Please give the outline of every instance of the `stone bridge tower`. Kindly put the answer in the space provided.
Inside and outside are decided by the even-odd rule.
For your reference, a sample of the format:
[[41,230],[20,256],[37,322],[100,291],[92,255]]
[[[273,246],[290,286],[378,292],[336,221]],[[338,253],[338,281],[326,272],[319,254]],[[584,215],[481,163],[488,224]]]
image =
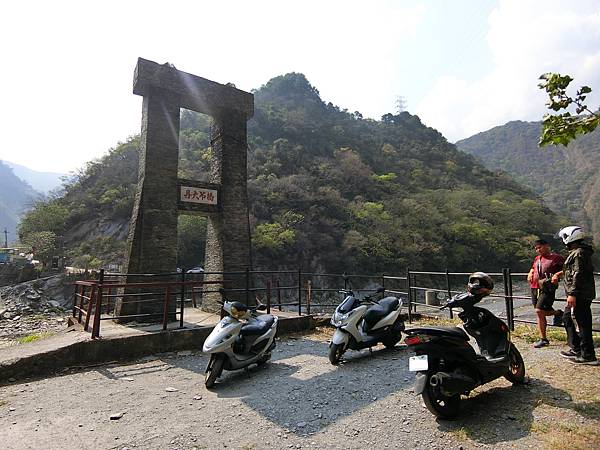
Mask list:
[[[135,200],[129,232],[125,267],[128,274],[175,272],[177,261],[177,225],[178,213],[207,215],[209,219],[205,268],[206,272],[223,272],[244,271],[251,266],[247,189],[247,123],[254,111],[253,95],[229,85],[223,85],[176,69],[168,64],[161,65],[139,58],[134,76],[133,93],[143,96],[142,123],[137,194]],[[180,107],[212,116],[211,143],[214,156],[209,183],[178,179]],[[130,301],[125,297],[117,306],[117,315],[156,313],[157,306]],[[216,302],[220,295],[204,295],[203,310],[217,311],[221,308]],[[231,277],[224,288],[244,288],[246,283],[243,277]],[[206,274],[205,279],[221,279],[221,276]]]

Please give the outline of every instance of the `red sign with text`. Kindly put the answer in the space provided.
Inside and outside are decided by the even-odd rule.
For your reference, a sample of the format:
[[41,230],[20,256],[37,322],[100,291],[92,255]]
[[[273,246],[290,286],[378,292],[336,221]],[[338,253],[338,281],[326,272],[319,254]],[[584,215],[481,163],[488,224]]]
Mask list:
[[199,203],[200,204],[217,205],[217,191],[215,190],[197,187],[181,186],[180,189],[180,200],[183,202]]

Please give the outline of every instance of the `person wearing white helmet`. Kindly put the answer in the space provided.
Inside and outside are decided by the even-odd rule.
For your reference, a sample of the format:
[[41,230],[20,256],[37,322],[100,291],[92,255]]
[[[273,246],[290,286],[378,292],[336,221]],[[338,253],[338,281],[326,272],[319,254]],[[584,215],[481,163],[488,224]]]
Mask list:
[[[562,351],[561,355],[577,363],[596,363],[597,361],[593,344],[592,331],[591,301],[596,297],[592,260],[593,248],[584,241],[585,236],[580,226],[570,226],[561,229],[557,235],[568,248],[569,254],[564,263],[562,271],[554,275],[553,281],[557,281],[562,275],[567,301],[567,305],[564,312],[563,321],[567,335],[567,341],[570,348],[566,351]],[[573,316],[580,328],[578,334],[573,320]]]

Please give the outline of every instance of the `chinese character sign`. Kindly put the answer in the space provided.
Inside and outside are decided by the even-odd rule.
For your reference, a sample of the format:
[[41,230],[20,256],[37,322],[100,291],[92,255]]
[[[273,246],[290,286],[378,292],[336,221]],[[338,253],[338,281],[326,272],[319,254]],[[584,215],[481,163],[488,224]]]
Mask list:
[[180,200],[183,202],[199,203],[202,204],[217,205],[217,191],[215,190],[197,187],[181,186],[180,191]]

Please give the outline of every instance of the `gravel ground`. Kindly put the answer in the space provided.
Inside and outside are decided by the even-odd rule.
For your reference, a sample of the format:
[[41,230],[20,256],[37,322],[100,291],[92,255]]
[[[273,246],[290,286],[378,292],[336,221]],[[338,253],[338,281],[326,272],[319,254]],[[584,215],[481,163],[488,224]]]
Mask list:
[[[116,364],[65,372],[62,376],[0,387],[0,441],[4,449],[196,449],[211,448],[264,449],[307,448],[338,449],[394,448],[439,449],[562,447],[560,443],[583,443],[580,448],[591,448],[590,442],[600,443],[600,367],[578,367],[558,357],[559,345],[536,351],[528,344],[517,340],[533,378],[527,385],[513,387],[503,378],[480,388],[464,401],[462,418],[452,422],[436,420],[412,392],[413,375],[407,371],[409,352],[401,344],[391,350],[377,347],[374,351],[348,352],[344,363],[335,368],[326,359],[330,329],[279,340],[272,363],[248,371],[226,372],[213,391],[204,389],[203,372],[208,359],[198,351],[154,355],[129,364]],[[583,371],[597,382],[590,388],[571,380]],[[570,441],[560,441],[564,433]]]

